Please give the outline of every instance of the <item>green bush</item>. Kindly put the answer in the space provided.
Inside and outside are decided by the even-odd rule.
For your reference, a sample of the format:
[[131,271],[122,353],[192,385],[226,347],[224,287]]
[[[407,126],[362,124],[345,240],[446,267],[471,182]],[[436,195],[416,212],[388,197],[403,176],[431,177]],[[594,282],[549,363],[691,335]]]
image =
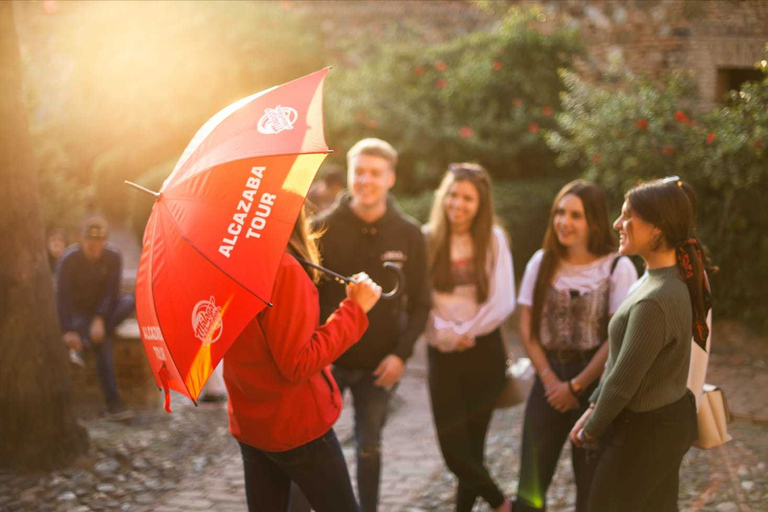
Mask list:
[[447,163],[454,161],[479,161],[496,178],[528,178],[555,173],[554,156],[541,137],[542,128],[558,129],[553,115],[560,109],[559,94],[565,88],[557,70],[570,67],[581,46],[574,31],[559,27],[551,35],[540,32],[542,14],[535,10],[514,9],[491,31],[476,31],[449,42],[428,46],[390,45],[358,68],[343,69],[328,76],[326,110],[329,138],[338,150],[335,159],[343,159],[345,151],[360,138],[374,136],[389,140],[401,154],[397,189],[407,195],[435,186]]
[[699,197],[699,234],[720,271],[711,276],[714,293],[714,307],[717,315],[768,323],[764,313],[768,307],[768,297],[761,288],[768,279],[768,266],[764,255],[768,250],[768,162],[766,154],[768,143],[768,64],[763,60],[761,68],[767,74],[762,82],[749,83],[732,96],[727,106],[697,115],[691,107],[696,98],[690,85],[682,76],[671,76],[665,84],[658,85],[642,78],[626,77],[616,85],[595,86],[581,81],[572,73],[563,74],[569,89],[563,104],[564,110],[558,119],[563,131],[547,133],[547,139],[552,150],[558,152],[560,165],[583,168],[587,178],[604,186],[614,208],[621,202],[623,193],[639,181],[677,174],[694,187]]

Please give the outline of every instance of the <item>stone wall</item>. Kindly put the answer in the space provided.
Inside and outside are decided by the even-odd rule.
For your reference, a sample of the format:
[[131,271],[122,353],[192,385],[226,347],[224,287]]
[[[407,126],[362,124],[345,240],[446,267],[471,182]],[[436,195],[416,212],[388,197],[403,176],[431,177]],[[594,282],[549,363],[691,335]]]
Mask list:
[[763,58],[764,47],[768,41],[768,0],[762,0],[576,0],[542,1],[524,0],[515,3],[523,5],[538,5],[549,15],[550,23],[563,22],[578,29],[587,45],[588,57],[583,70],[597,76],[610,65],[656,76],[672,71],[690,72],[698,84],[702,107],[709,107],[722,100],[727,89],[722,82],[718,83],[718,70],[735,69],[754,69],[754,65]]
[[[763,57],[763,49],[768,40],[768,0],[507,0],[507,5],[538,6],[546,15],[547,21],[542,24],[542,31],[550,30],[554,23],[561,22],[577,28],[586,44],[588,56],[579,69],[589,76],[599,77],[606,68],[613,66],[656,76],[672,71],[689,71],[698,82],[702,108],[723,100],[723,84],[718,82],[718,68],[750,69]],[[472,30],[492,30],[498,18],[492,11],[482,9],[475,1],[389,1],[335,2],[291,2],[292,8],[309,10],[318,22],[332,51],[345,63],[353,65],[364,60],[370,49],[383,44],[396,44],[400,41],[431,43],[448,40]]]

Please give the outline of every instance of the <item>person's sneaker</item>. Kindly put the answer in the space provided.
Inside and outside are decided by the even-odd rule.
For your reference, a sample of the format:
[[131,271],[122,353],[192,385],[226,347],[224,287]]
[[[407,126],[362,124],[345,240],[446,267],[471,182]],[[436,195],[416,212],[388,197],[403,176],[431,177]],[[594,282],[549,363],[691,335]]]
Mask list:
[[109,404],[108,409],[109,418],[116,421],[125,421],[130,419],[134,417],[134,411],[128,408],[120,402],[117,403]]
[[69,361],[85,369],[86,364],[80,352],[74,349],[69,349]]

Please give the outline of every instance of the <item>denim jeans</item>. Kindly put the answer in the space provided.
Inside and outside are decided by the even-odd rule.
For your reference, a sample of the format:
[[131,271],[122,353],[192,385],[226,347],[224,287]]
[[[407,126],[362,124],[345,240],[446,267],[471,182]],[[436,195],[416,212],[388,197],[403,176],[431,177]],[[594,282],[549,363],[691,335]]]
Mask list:
[[359,512],[346,464],[339,442],[332,428],[321,437],[293,449],[281,452],[267,452],[239,442],[244,465],[246,498],[249,512],[285,512],[289,510],[290,502],[290,492],[292,481],[299,487],[315,512]]
[[429,348],[429,371],[428,380],[434,421],[442,454],[448,467],[458,478],[456,512],[471,512],[477,497],[482,497],[493,509],[503,504],[504,496],[492,478],[484,464],[484,452],[487,431],[498,396],[504,385],[505,362],[507,357],[499,331],[497,330],[488,335],[476,338],[476,346],[461,352],[440,352],[434,348]]
[[118,393],[114,371],[113,352],[111,337],[116,327],[129,316],[131,315],[135,307],[135,297],[131,294],[124,294],[118,298],[117,302],[112,312],[105,320],[105,337],[101,344],[93,344],[90,339],[90,328],[94,315],[73,314],[73,321],[76,331],[80,334],[84,347],[96,355],[96,369],[101,389],[106,401],[109,406],[121,403]]
[[357,445],[357,478],[360,503],[362,512],[376,512],[378,503],[381,465],[381,443],[382,431],[386,420],[388,404],[393,390],[387,390],[374,384],[375,378],[370,370],[351,369],[335,366],[332,372],[342,394],[349,387],[354,400],[355,434]]
[[613,422],[609,433],[605,435],[605,447],[596,471],[590,495],[588,512],[678,512],[679,470],[683,457],[697,436],[697,418],[694,394],[687,390],[685,395],[677,401],[657,409],[640,413],[624,410]]
[[[514,508],[515,512],[546,511],[546,495],[554,474],[563,447],[573,426],[588,408],[588,398],[597,385],[597,381],[588,387],[579,402],[580,406],[576,409],[563,413],[554,410],[547,401],[543,384],[537,376],[527,402],[524,417],[520,476],[516,501]],[[575,512],[586,512],[590,489],[600,453],[571,446],[571,456],[577,492]],[[585,357],[585,362],[564,363],[548,357],[550,366],[561,381],[571,380],[582,371],[590,359]]]

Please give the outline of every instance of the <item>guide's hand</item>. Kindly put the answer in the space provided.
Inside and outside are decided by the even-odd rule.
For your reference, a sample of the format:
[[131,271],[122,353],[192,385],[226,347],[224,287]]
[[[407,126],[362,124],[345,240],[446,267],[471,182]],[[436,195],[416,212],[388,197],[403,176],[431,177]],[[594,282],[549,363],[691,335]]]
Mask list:
[[353,276],[356,283],[348,284],[346,288],[347,299],[348,298],[358,303],[365,313],[369,312],[378,301],[381,296],[382,291],[381,287],[372,280],[364,271]]
[[373,375],[378,378],[373,383],[377,386],[389,389],[400,380],[404,371],[404,362],[398,355],[390,354],[383,359],[373,373]]

